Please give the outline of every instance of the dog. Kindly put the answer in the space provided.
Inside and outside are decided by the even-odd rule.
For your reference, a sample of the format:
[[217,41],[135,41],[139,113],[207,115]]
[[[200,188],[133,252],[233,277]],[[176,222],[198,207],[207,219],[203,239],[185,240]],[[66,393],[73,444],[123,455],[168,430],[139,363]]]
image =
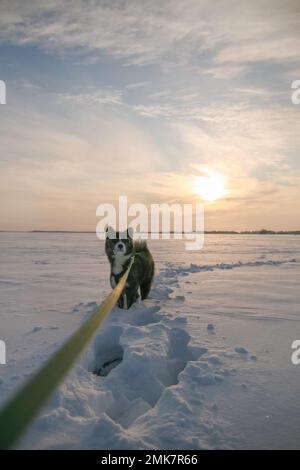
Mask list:
[[127,269],[133,257],[134,260],[127,279],[126,285],[121,295],[118,300],[118,307],[125,309],[129,309],[133,303],[140,299],[145,300],[148,296],[150,291],[155,269],[154,261],[152,256],[145,241],[133,241],[133,232],[132,228],[128,228],[125,232],[115,232],[113,228],[109,227],[106,230],[105,251],[111,266],[110,281],[112,289],[115,287]]

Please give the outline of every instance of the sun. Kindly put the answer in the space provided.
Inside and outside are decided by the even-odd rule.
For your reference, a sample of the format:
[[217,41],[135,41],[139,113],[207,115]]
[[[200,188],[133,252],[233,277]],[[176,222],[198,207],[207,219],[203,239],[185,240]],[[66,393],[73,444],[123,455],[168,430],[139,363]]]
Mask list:
[[195,178],[194,183],[194,192],[202,197],[206,201],[210,202],[219,199],[224,196],[225,192],[225,177],[221,174],[209,169],[202,170],[205,174],[205,176],[199,176]]

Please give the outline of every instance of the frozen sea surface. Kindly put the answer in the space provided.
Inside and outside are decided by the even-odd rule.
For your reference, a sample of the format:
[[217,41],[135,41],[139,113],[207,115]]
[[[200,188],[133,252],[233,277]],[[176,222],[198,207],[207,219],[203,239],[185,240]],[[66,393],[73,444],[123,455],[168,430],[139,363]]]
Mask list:
[[[127,311],[115,308],[77,364],[32,425],[20,443],[20,448],[66,449],[75,448],[143,449],[286,448],[300,448],[300,367],[291,363],[291,343],[300,337],[299,283],[300,265],[300,238],[293,236],[206,235],[204,249],[198,252],[185,251],[183,241],[149,241],[156,264],[156,275],[150,298]],[[103,244],[92,234],[24,234],[0,233],[0,338],[7,344],[7,365],[0,365],[0,389],[2,402],[41,365],[94,310],[109,291],[109,266],[105,257]],[[95,369],[100,375],[92,374]]]

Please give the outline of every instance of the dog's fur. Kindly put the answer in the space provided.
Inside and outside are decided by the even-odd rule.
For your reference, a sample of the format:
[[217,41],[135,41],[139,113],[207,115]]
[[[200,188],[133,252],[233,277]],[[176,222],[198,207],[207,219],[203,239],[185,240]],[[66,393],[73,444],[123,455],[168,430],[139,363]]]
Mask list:
[[114,288],[128,267],[133,256],[134,256],[134,261],[127,279],[126,285],[118,301],[118,307],[127,309],[140,298],[143,300],[149,295],[154,274],[154,262],[151,254],[145,241],[137,241],[133,242],[133,233],[130,228],[123,232],[116,232],[109,226],[106,232],[105,250],[111,266],[110,282],[112,288]]

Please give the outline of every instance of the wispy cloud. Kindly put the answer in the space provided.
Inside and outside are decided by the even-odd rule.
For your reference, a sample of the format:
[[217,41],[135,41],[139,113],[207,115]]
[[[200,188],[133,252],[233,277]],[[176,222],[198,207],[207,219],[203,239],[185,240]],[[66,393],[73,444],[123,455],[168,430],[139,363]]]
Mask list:
[[3,0],[0,7],[0,37],[17,44],[35,43],[46,49],[59,51],[82,48],[107,51],[114,56],[123,58],[134,64],[154,62],[162,58],[171,62],[181,61],[190,62],[198,53],[213,52],[215,63],[246,63],[264,60],[287,60],[296,61],[299,57],[299,3],[294,0],[289,0],[283,3],[279,0],[263,2],[259,1],[248,3],[231,0],[220,3],[213,8],[209,0],[192,0],[186,1],[170,0],[160,3],[143,0],[117,1],[110,3],[103,1],[96,2],[52,0],[45,2],[26,2],[19,0]]
[[224,80],[230,80],[230,79],[242,76],[247,73],[250,69],[250,65],[244,64],[238,64],[230,63],[226,64],[214,65],[206,67],[200,67],[198,73],[204,75],[210,75],[216,79]]
[[100,105],[123,105],[123,92],[120,90],[108,90],[97,90],[74,93],[59,93],[55,96],[59,102],[65,102],[72,103],[80,105],[93,105],[91,104]]

